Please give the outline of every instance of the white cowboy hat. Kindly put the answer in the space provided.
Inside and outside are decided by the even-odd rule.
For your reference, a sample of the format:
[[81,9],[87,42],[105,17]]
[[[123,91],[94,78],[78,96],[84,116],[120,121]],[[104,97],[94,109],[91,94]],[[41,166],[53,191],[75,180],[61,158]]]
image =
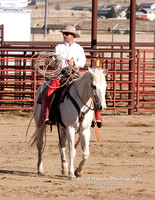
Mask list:
[[62,30],[59,32],[66,33],[70,33],[74,34],[75,38],[79,38],[80,36],[80,35],[76,30],[75,26],[67,25],[65,29],[66,30]]

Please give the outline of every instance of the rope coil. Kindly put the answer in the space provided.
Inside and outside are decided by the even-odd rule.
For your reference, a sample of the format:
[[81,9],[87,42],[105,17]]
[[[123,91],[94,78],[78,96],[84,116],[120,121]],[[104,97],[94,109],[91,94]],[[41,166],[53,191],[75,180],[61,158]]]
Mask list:
[[[54,88],[56,87],[52,87],[47,83],[46,79],[50,80],[61,79],[63,75],[61,74],[62,70],[62,69],[66,68],[68,72],[68,74],[71,74],[73,69],[72,67],[68,66],[66,59],[62,58],[59,54],[57,54],[50,52],[40,54],[35,60],[35,64],[34,65],[35,71],[36,71],[42,75],[44,81],[49,87]],[[53,64],[55,68],[55,70],[53,71],[47,69],[52,66],[51,65],[52,62],[56,62]],[[56,88],[62,87],[69,82],[69,77],[64,84]],[[65,64],[65,68],[64,66]]]

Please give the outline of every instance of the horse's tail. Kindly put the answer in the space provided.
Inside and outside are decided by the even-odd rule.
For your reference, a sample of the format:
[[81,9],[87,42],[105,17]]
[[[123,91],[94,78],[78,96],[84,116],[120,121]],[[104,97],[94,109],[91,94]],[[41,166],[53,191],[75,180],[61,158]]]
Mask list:
[[[30,148],[33,148],[35,144],[36,147],[37,143],[37,132],[35,131],[31,138],[29,142],[30,144]],[[45,139],[44,146],[41,153],[43,153],[46,146],[46,129],[45,132]]]
[[37,136],[36,131],[35,131],[30,140],[30,148],[34,147],[35,144],[36,146]]

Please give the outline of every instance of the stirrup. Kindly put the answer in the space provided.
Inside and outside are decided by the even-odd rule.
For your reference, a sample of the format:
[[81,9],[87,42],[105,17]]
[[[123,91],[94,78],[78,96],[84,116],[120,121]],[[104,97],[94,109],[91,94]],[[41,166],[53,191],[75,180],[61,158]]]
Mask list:
[[96,124],[94,120],[93,119],[91,126],[93,129],[95,127],[95,123]]
[[37,101],[38,104],[42,104],[42,95],[40,93]]
[[55,125],[56,123],[57,122],[49,119],[46,119],[45,122],[46,125]]
[[96,121],[97,127],[100,128],[102,127],[103,123],[100,121]]
[[97,121],[95,122],[93,119],[91,126],[93,129],[95,126],[95,124],[97,124],[97,127],[100,128],[104,125],[103,124],[101,121]]

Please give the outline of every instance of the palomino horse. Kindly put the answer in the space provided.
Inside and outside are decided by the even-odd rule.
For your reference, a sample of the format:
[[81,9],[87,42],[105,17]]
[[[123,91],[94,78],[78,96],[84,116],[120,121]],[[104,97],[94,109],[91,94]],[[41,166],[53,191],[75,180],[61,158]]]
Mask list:
[[[59,133],[59,147],[62,165],[62,175],[68,175],[68,178],[73,178],[75,174],[75,176],[81,176],[83,172],[84,165],[89,156],[89,151],[90,129],[93,118],[94,110],[94,103],[95,101],[96,108],[101,111],[102,109],[106,108],[105,96],[106,92],[106,78],[107,70],[99,69],[91,69],[89,68],[87,72],[85,72],[83,76],[73,81],[73,83],[69,89],[68,95],[65,97],[63,102],[59,104],[59,109],[62,121],[65,126],[64,127],[58,123],[59,129],[58,127]],[[37,92],[36,98],[34,106],[34,118],[36,125],[36,136],[38,152],[38,173],[42,174],[44,173],[43,166],[42,156],[43,142],[43,136],[47,125],[43,123],[42,125],[38,127],[39,115],[40,115],[41,105],[37,103],[38,96],[41,88],[39,88]],[[78,167],[74,173],[74,160],[76,152],[75,149],[75,145],[74,140],[76,131],[79,133],[80,142],[83,152],[83,158]],[[69,152],[69,157],[70,161],[69,164],[69,169],[65,153],[66,145],[66,140],[68,140]]]

